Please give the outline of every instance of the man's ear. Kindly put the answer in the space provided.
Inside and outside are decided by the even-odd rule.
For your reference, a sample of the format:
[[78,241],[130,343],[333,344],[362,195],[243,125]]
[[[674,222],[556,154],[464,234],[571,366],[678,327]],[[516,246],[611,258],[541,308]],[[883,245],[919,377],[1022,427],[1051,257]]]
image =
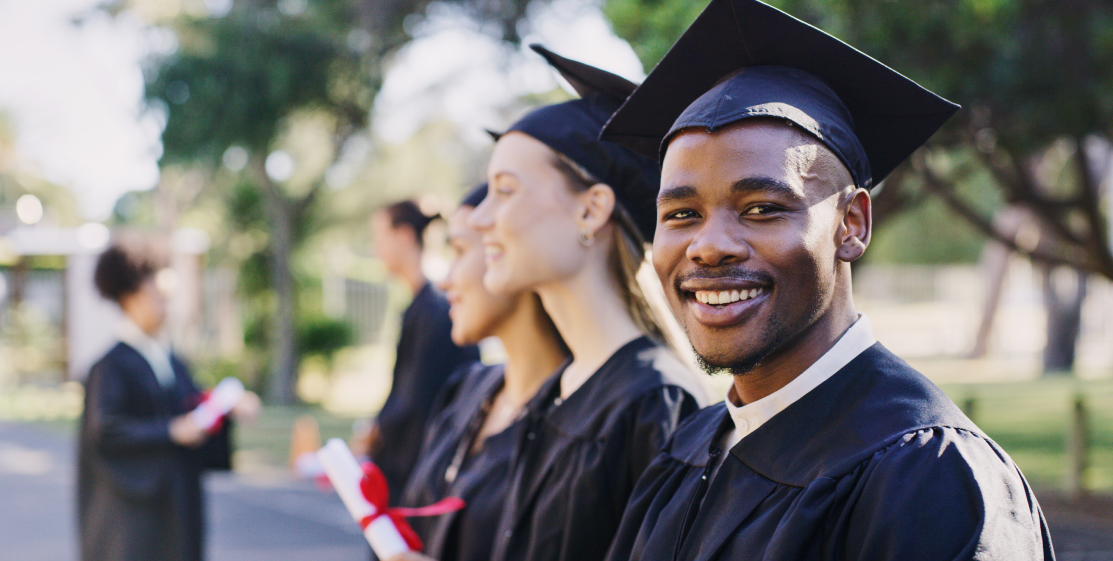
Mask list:
[[616,202],[614,191],[610,186],[602,183],[597,183],[578,195],[581,205],[579,211],[578,222],[581,229],[589,230],[593,233],[597,232],[607,224],[614,211]]
[[843,216],[838,232],[837,242],[839,245],[836,255],[839,260],[848,263],[859,259],[864,253],[870,241],[872,230],[872,202],[867,190],[858,188],[848,195],[849,199],[843,211]]

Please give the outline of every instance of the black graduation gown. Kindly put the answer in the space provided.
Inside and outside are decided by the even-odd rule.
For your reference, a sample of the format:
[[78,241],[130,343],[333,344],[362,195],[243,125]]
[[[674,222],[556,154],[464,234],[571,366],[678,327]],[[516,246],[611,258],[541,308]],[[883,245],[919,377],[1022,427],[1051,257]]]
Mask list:
[[170,356],[176,382],[168,388],[162,388],[149,364],[137,350],[120,342],[93,366],[86,381],[85,407],[82,415],[78,457],[78,516],[81,557],[84,561],[197,561],[203,558],[203,501],[200,477],[203,469],[229,469],[231,449],[228,424],[198,449],[189,449],[176,445],[170,440],[169,425],[171,418],[191,410],[202,399],[185,366],[176,356]]
[[410,522],[425,544],[425,553],[439,561],[489,561],[496,528],[503,506],[512,455],[523,423],[520,419],[502,431],[486,438],[481,449],[472,454],[470,448],[486,417],[488,406],[503,385],[503,367],[474,364],[464,366],[463,378],[452,388],[453,396],[447,399],[444,408],[430,420],[422,452],[409,480],[402,504],[415,507],[428,505],[450,496],[464,499],[467,507],[456,512],[434,517],[412,518]]
[[464,363],[479,360],[479,353],[475,346],[459,347],[452,343],[448,301],[429,282],[416,295],[403,316],[390,393],[377,419],[381,440],[375,450],[371,451],[372,459],[382,471],[388,483],[391,505],[397,505],[422,445],[426,422],[436,397],[451,373]]
[[496,537],[493,560],[568,561],[602,560],[613,537],[634,484],[682,420],[699,409],[698,401],[684,387],[684,380],[692,374],[670,351],[643,337],[627,343],[566,400],[560,403],[560,375],[556,375],[543,386],[527,416]]
[[707,484],[708,460],[733,424],[723,403],[704,410],[679,429],[668,447],[656,458],[636,487],[609,557],[610,561],[707,560],[759,559],[768,561],[843,560],[1009,560],[1054,559],[1048,529],[1031,489],[1009,457],[956,408],[941,390],[879,344],[873,345],[823,383],[741,440],[723,459],[720,469]]

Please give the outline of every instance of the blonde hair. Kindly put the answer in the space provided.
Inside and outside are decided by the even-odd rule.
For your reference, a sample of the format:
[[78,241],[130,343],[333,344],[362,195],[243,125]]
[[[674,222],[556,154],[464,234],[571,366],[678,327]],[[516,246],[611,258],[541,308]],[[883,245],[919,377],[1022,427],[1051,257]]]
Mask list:
[[[662,344],[673,348],[671,339],[662,327],[662,323],[646,297],[637,279],[638,272],[645,260],[647,243],[624,205],[616,199],[611,218],[616,227],[617,234],[608,259],[612,275],[629,316],[641,332]],[[577,193],[585,191],[595,184],[603,183],[592,176],[586,169],[558,152],[553,151],[556,157],[553,162],[554,167],[564,175],[570,188]]]

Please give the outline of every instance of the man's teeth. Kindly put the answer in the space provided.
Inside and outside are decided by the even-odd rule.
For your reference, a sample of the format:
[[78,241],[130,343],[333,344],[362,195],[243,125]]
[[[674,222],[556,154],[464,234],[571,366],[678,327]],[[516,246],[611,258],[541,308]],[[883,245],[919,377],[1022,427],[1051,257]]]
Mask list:
[[763,293],[764,288],[755,288],[747,290],[713,291],[697,291],[694,293],[697,300],[704,304],[719,305],[723,305],[754,298]]

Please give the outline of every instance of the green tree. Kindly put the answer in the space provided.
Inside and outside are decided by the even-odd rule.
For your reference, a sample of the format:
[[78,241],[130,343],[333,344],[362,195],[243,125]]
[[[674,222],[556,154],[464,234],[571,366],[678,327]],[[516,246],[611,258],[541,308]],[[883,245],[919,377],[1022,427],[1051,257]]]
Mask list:
[[[240,186],[255,190],[267,224],[266,252],[250,264],[266,263],[266,290],[274,294],[267,340],[271,352],[268,397],[274,403],[293,402],[298,352],[296,327],[298,288],[291,260],[295,251],[326,218],[316,215],[325,185],[325,172],[340,155],[349,139],[366,130],[371,105],[384,77],[386,59],[408,41],[406,18],[423,15],[431,0],[312,0],[239,0],[227,14],[219,17],[184,15],[162,23],[177,32],[179,49],[151,66],[147,98],[167,110],[162,164],[217,169],[227,154],[245,159]],[[289,142],[291,129],[308,124],[328,130],[328,144],[323,164],[307,170],[299,164],[290,177],[278,170],[284,162],[275,154]],[[480,22],[495,23],[505,39],[517,41],[517,23],[524,15],[527,1],[487,2],[480,0],[449,1]]]

